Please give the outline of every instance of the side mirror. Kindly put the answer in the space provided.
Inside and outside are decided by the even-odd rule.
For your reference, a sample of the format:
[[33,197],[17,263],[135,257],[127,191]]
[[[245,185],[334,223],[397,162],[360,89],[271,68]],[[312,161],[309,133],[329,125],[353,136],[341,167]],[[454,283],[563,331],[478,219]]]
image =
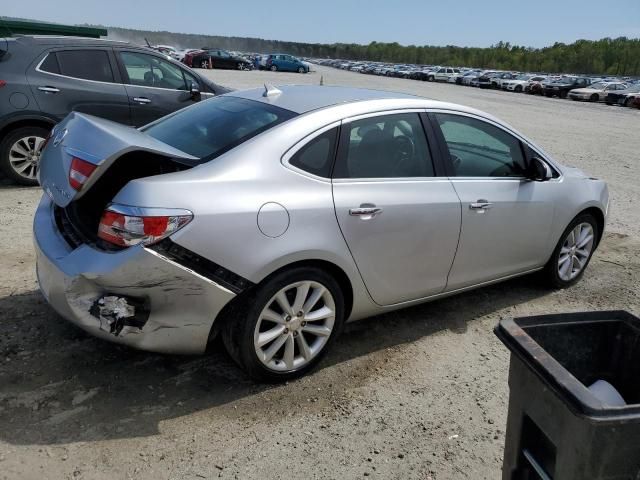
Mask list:
[[190,92],[191,98],[195,100],[199,100],[201,96],[199,85],[195,82],[191,82],[190,88]]
[[543,160],[536,156],[531,158],[530,169],[530,179],[536,181],[547,181],[553,177],[553,173],[549,165]]

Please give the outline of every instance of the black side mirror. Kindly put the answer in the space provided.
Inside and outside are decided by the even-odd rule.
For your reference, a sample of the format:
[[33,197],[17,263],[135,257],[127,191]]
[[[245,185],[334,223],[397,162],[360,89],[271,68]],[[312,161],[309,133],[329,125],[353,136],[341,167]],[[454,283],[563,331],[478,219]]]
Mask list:
[[529,171],[530,175],[529,176],[530,179],[536,181],[547,181],[553,177],[553,173],[549,165],[543,160],[536,156],[531,158]]
[[195,100],[200,100],[201,95],[199,85],[195,82],[191,82],[190,91],[191,98]]

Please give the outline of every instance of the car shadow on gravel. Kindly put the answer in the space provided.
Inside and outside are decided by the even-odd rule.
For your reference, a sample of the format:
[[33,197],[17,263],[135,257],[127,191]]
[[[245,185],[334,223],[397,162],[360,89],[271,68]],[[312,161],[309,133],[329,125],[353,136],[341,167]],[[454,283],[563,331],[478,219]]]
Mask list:
[[[3,333],[0,345],[0,439],[11,444],[30,444],[51,445],[70,442],[139,437],[158,434],[160,422],[218,407],[211,415],[234,416],[241,409],[257,408],[267,401],[259,396],[307,395],[307,390],[316,390],[314,382],[298,381],[283,387],[255,384],[239,370],[219,345],[206,355],[198,357],[162,355],[138,351],[96,339],[60,318],[48,306],[37,290],[29,293],[0,298],[0,327]],[[443,330],[464,333],[469,323],[492,312],[545,295],[548,291],[539,286],[533,277],[526,277],[498,285],[346,325],[345,332],[319,367],[318,377],[322,377],[325,369],[331,369],[331,394],[352,388],[354,373],[345,363],[374,352],[414,341]],[[252,407],[246,407],[244,403],[259,402]]]

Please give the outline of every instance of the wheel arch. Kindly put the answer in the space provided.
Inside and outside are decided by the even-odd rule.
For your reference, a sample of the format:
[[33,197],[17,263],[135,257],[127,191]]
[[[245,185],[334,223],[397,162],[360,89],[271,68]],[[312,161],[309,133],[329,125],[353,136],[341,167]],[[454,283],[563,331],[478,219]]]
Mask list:
[[589,214],[593,216],[596,220],[598,228],[598,236],[596,240],[596,246],[599,245],[603,235],[605,224],[605,216],[603,211],[599,208],[595,206],[591,206],[580,211],[574,218],[581,215],[585,214]]
[[50,129],[54,127],[56,123],[50,119],[43,117],[21,117],[1,126],[0,129],[0,141],[10,132],[19,128],[32,126],[45,128]]

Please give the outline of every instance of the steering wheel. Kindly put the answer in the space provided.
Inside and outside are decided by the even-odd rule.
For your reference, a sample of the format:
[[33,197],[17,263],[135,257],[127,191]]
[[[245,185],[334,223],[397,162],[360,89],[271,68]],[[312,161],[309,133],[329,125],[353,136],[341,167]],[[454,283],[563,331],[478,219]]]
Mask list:
[[394,166],[393,170],[395,174],[399,173],[404,163],[413,160],[415,152],[415,145],[412,139],[408,136],[402,135],[403,136],[394,137],[393,141],[394,145],[394,154],[393,156]]

